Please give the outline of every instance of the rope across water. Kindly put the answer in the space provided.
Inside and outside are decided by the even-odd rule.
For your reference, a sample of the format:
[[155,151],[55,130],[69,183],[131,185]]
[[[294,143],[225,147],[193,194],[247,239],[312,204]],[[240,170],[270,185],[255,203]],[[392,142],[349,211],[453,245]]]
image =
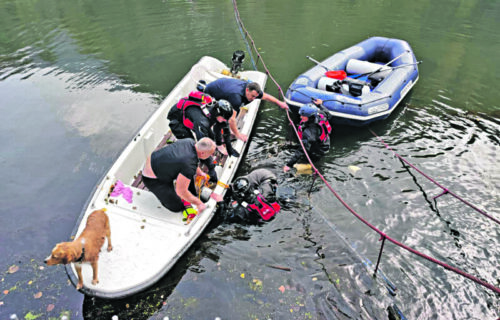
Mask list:
[[[375,268],[375,272],[377,271],[383,249],[383,245],[386,239],[387,240],[400,247],[416,255],[441,266],[446,269],[452,271],[477,283],[493,291],[498,294],[500,294],[500,288],[494,286],[486,282],[455,267],[449,265],[407,246],[392,238],[367,221],[348,205],[333,188],[314,165],[311,160],[302,142],[298,139],[311,166],[315,174],[317,174],[329,189],[348,211],[350,211],[353,215],[370,228],[379,234],[382,244],[377,263]],[[246,37],[245,40],[248,43],[247,37],[250,41],[251,45],[262,64],[262,66],[269,77],[277,87],[281,98],[284,99],[284,94],[281,87],[270,73],[255,45],[254,41],[248,32],[245,28],[240,16],[237,6],[236,0],[232,0],[235,14],[238,24]],[[499,223],[497,219],[491,217],[481,210],[452,193],[447,189],[443,187],[412,165],[401,158],[406,163],[435,183],[444,190],[454,196],[458,199],[472,207],[479,212],[496,222]],[[287,109],[287,117],[295,132],[298,138],[298,131],[291,118],[289,111]]]

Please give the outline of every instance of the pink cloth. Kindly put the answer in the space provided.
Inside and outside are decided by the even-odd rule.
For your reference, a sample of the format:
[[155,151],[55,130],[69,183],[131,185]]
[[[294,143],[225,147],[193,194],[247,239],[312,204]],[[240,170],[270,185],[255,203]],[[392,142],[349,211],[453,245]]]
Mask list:
[[114,188],[110,196],[115,197],[119,197],[117,196],[122,195],[125,200],[129,203],[132,203],[133,192],[131,188],[129,187],[125,187],[125,185],[119,180],[117,180],[115,184]]

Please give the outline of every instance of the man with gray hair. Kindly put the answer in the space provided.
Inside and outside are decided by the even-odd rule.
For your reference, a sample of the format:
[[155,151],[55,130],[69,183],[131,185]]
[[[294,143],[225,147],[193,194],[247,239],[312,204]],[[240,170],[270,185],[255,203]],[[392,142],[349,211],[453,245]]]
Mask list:
[[[210,157],[214,152],[216,148],[215,142],[209,138],[203,138],[196,142],[192,139],[189,138],[185,139],[180,139],[175,142],[155,151],[148,157],[142,172],[142,178],[145,185],[160,201],[164,207],[174,212],[185,211],[186,219],[191,214],[196,215],[196,210],[191,207],[191,203],[197,207],[197,212],[202,212],[207,206],[195,195],[196,191],[194,181],[196,175],[207,176],[198,165],[200,160],[204,160]],[[212,197],[217,201],[221,201],[223,197],[213,192]]]

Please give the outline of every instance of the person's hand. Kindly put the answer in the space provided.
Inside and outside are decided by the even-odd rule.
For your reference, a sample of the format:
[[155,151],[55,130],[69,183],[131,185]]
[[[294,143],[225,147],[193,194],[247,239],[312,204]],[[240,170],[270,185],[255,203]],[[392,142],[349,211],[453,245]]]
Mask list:
[[202,204],[197,205],[197,208],[198,214],[204,211],[207,207],[205,203],[200,203]]
[[291,168],[286,165],[283,167],[283,170],[285,173],[288,172]]
[[197,173],[197,176],[201,177],[206,180],[208,180],[210,177],[207,173],[203,172],[200,174],[201,173]]
[[242,142],[246,142],[248,140],[248,136],[244,134],[240,133],[239,133],[237,137],[238,139],[244,141]]
[[218,150],[221,154],[226,155],[228,154],[225,146],[224,145],[220,145],[218,146],[217,147]]
[[318,98],[319,99],[313,100],[314,104],[319,105],[321,105],[323,102],[323,100]]
[[279,107],[283,109],[288,110],[289,108],[286,102],[282,101],[279,102]]
[[209,196],[212,198],[217,202],[219,202],[223,201],[223,198],[221,194],[213,193]]

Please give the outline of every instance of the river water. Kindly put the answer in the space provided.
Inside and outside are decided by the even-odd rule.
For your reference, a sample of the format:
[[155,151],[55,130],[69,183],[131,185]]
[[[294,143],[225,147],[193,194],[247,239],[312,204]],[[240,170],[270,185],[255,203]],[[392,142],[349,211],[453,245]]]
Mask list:
[[[500,316],[498,294],[386,242],[381,261],[382,275],[374,279],[364,265],[377,261],[380,244],[378,235],[352,216],[322,182],[309,176],[286,175],[279,171],[292,152],[289,146],[294,140],[285,112],[268,103],[263,103],[240,174],[245,174],[258,166],[274,169],[291,198],[275,221],[262,225],[244,225],[215,220],[182,259],[157,285],[138,295],[115,302],[85,297],[69,284],[63,267],[45,267],[42,262],[56,242],[67,240],[81,210],[96,183],[160,102],[199,58],[207,54],[229,63],[233,50],[247,50],[230,1],[187,0],[121,1],[0,0],[0,110],[2,115],[0,155],[0,171],[4,181],[0,198],[0,320],[15,314],[24,319],[53,319],[65,314],[72,319],[110,319],[115,314],[121,319],[290,319],[388,319],[387,308],[397,306],[408,319],[495,319]],[[496,86],[500,81],[500,33],[500,1],[459,1],[330,1],[239,1],[239,13],[271,73],[285,91],[295,77],[312,66],[306,55],[321,60],[372,35],[407,39],[420,61],[420,80],[393,116],[369,127],[395,151],[438,182],[499,219],[499,194],[500,108]],[[316,165],[342,199],[369,222],[402,243],[471,274],[499,288],[500,284],[500,227],[449,195],[433,200],[442,190],[402,163],[366,128],[334,127],[331,152]],[[278,96],[277,87],[269,80],[265,91]],[[394,297],[386,288],[388,281],[398,288]],[[253,68],[248,54],[244,68]]]

